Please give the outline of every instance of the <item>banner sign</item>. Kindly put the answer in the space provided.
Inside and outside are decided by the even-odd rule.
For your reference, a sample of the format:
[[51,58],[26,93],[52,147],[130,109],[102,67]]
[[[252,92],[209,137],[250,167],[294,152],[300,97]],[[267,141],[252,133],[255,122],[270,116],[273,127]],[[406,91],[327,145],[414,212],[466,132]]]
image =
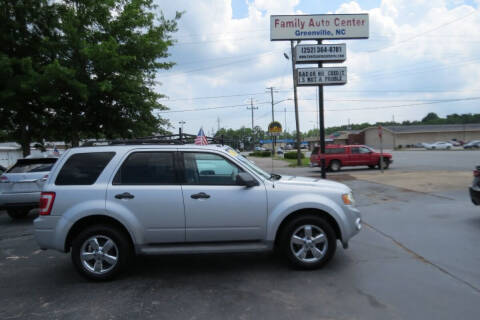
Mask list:
[[296,54],[296,63],[309,63],[325,61],[332,62],[342,62],[346,60],[346,44],[308,44],[306,45],[297,45],[295,50]]
[[324,68],[300,68],[296,70],[297,74],[297,86],[307,86],[330,85],[344,85],[347,81],[347,67],[326,67]]
[[286,40],[310,40],[333,39],[365,39],[369,37],[369,18],[368,14],[321,14],[317,15],[270,15],[270,37],[271,41]]

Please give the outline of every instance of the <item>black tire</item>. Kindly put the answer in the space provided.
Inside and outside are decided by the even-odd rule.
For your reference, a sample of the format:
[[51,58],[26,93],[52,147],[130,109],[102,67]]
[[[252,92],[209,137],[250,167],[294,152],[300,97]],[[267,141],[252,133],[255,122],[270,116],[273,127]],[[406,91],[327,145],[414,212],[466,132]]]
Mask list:
[[[71,256],[73,264],[79,273],[89,279],[99,281],[110,280],[117,276],[132,262],[134,256],[132,247],[128,237],[125,233],[113,227],[105,225],[94,225],[88,227],[81,232],[73,239],[72,244]],[[113,250],[116,254],[117,258],[116,264],[109,270],[101,274],[95,273],[87,269],[83,264],[80,258],[80,253],[87,240],[95,236],[108,238],[112,240],[116,246]],[[106,264],[103,261],[102,264]]]
[[373,169],[377,166],[374,165],[368,165],[368,168]]
[[13,220],[25,218],[28,214],[30,210],[31,209],[9,209],[8,208],[7,213],[11,219],[15,219]]
[[[279,250],[292,266],[299,269],[304,269],[308,270],[317,269],[325,265],[333,257],[336,250],[336,238],[335,233],[331,225],[326,220],[319,216],[306,214],[306,215],[298,217],[289,222],[281,232]],[[322,251],[325,250],[323,257],[316,261],[307,262],[296,256],[293,250],[298,246],[290,243],[294,233],[301,232],[301,228],[308,225],[317,228],[322,231],[324,235],[326,235],[324,244],[318,244],[321,246],[327,246],[325,247],[320,247]],[[313,253],[310,249],[306,249],[309,250],[305,258],[308,259],[309,257],[314,258]],[[316,235],[313,231],[312,235]]]
[[338,172],[341,168],[341,164],[339,160],[332,160],[329,165],[329,169],[333,172]]
[[[390,164],[390,163],[388,159],[384,159],[383,161],[384,163],[383,167],[384,169],[388,169]],[[380,159],[379,161],[378,168],[381,169],[380,163]]]

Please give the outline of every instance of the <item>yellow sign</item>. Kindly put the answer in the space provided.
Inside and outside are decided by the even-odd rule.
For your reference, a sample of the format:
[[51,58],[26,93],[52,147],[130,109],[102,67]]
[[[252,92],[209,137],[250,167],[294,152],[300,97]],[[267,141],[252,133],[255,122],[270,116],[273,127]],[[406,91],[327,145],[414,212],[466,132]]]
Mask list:
[[280,135],[278,134],[282,133],[282,128],[281,124],[277,121],[274,121],[270,123],[268,127],[268,132],[272,135]]

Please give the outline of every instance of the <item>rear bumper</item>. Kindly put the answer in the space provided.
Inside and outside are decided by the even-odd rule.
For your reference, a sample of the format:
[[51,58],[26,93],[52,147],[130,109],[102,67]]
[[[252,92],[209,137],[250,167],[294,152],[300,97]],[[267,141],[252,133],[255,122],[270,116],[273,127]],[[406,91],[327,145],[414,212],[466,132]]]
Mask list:
[[469,190],[472,203],[476,205],[480,205],[480,191],[478,190],[476,190],[471,187],[470,186]]
[[35,208],[39,206],[40,192],[30,192],[26,193],[0,193],[0,210],[6,210],[10,208]]
[[34,231],[35,239],[41,249],[45,250],[48,249],[54,249],[63,252],[65,251],[64,244],[63,240],[57,231],[57,229],[61,216],[38,216],[34,221]]

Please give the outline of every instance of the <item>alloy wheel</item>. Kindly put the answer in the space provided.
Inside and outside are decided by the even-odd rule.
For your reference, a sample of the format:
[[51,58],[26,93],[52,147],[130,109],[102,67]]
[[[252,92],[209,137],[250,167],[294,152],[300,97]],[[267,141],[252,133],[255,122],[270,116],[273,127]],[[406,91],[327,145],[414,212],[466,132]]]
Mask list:
[[119,258],[119,251],[117,246],[112,239],[104,235],[96,235],[87,239],[82,245],[80,251],[80,260],[84,268],[88,271],[94,274],[99,275],[109,272],[116,266]]
[[297,228],[292,234],[290,241],[290,249],[295,257],[302,262],[309,263],[314,263],[320,261],[324,257],[327,252],[328,246],[328,241],[326,233],[319,227],[315,225],[307,224],[309,225],[303,225]]

